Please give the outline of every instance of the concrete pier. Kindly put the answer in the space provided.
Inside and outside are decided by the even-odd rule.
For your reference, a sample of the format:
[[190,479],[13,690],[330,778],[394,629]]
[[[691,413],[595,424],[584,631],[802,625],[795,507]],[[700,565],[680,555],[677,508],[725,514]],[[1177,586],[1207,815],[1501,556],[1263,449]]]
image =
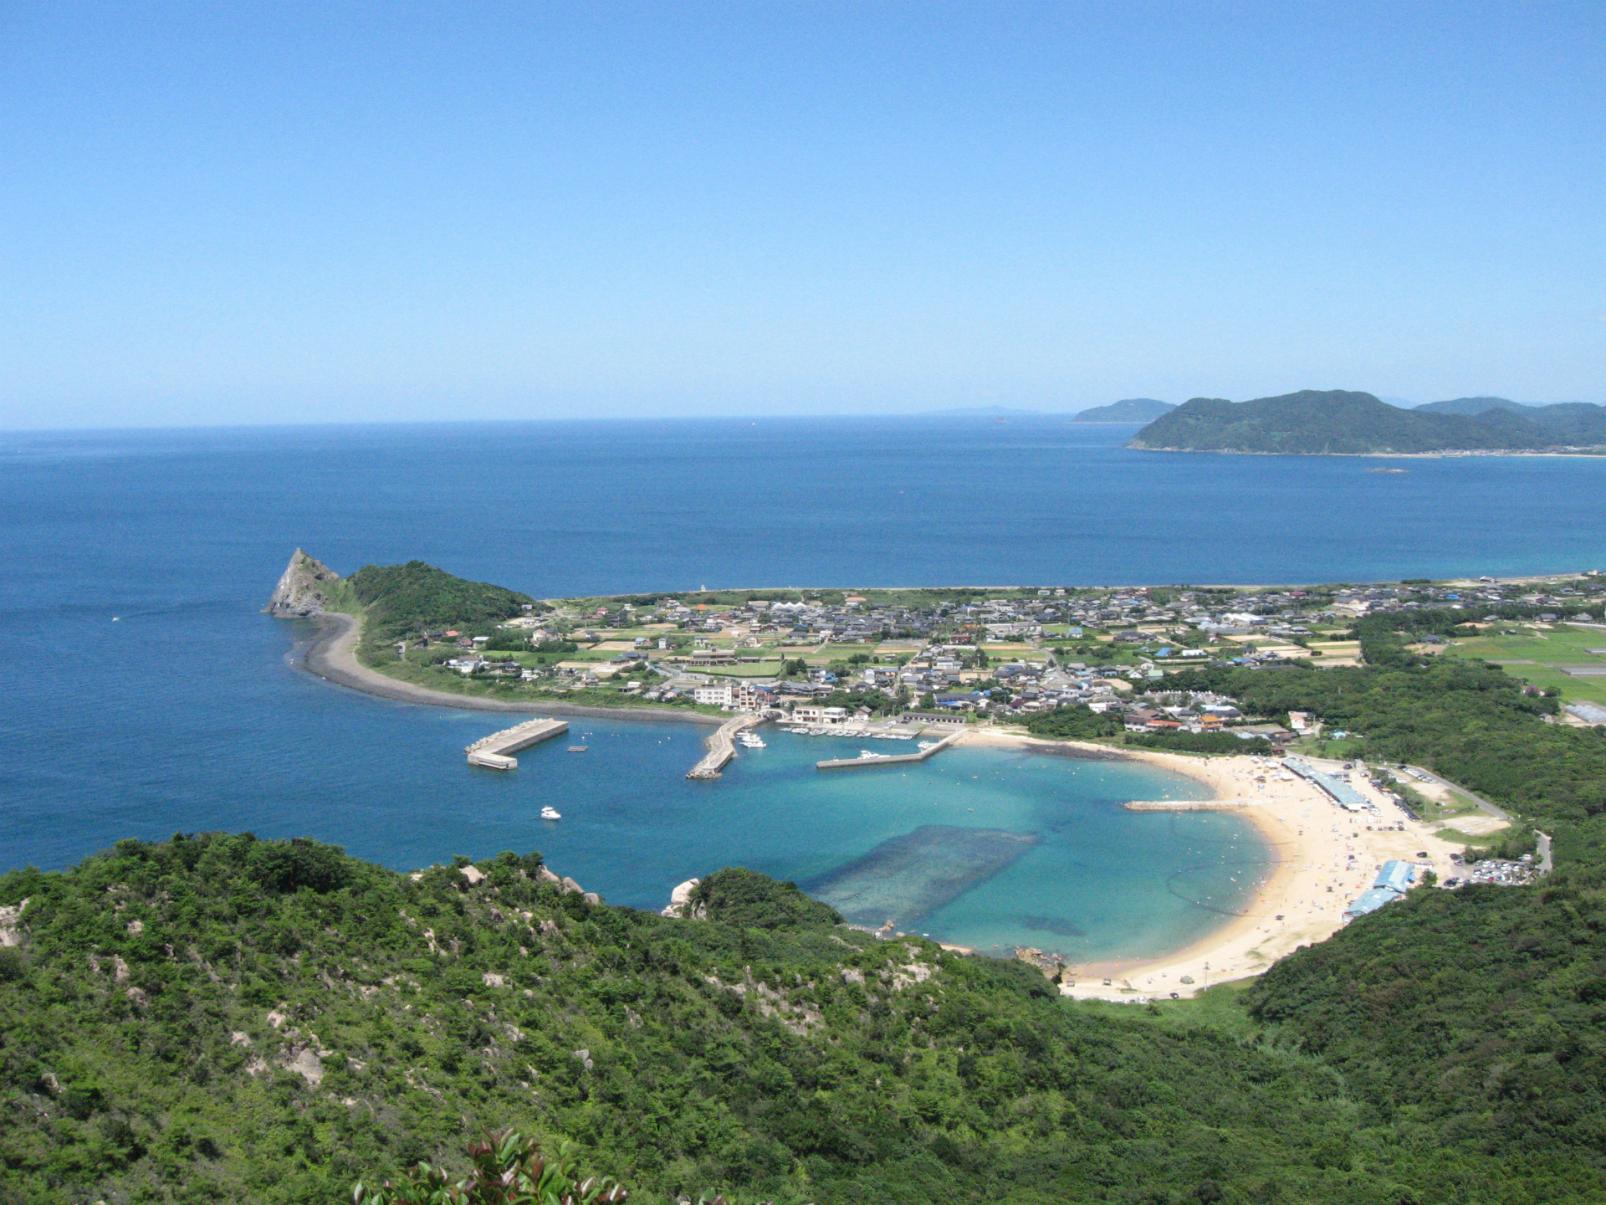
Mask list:
[[956,742],[964,735],[963,731],[951,733],[926,748],[910,754],[880,755],[865,757],[821,760],[815,764],[818,770],[826,770],[888,766],[923,762]]
[[696,780],[712,780],[720,777],[723,769],[735,755],[734,739],[737,733],[762,722],[762,717],[755,715],[739,715],[723,723],[707,740],[707,752],[688,773],[686,778]]
[[1253,806],[1255,801],[1244,799],[1212,799],[1208,800],[1167,800],[1129,801],[1122,805],[1125,810],[1138,811],[1185,811],[1208,810],[1235,810]]
[[467,763],[472,766],[506,771],[517,768],[518,762],[513,753],[559,735],[569,729],[568,721],[544,718],[535,718],[482,738],[466,747]]

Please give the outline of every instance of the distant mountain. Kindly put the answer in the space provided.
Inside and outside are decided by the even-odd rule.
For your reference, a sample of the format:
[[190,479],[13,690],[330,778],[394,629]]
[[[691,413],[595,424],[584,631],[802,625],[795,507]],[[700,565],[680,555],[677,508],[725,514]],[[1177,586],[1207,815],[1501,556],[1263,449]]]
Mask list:
[[1530,411],[1533,407],[1501,397],[1478,396],[1459,398],[1422,404],[1413,408],[1419,411],[1470,416],[1480,415],[1492,410],[1522,413]]
[[1078,413],[1073,421],[1080,423],[1148,423],[1177,408],[1174,404],[1151,398],[1128,398],[1106,405],[1091,408]]
[[1223,399],[1195,398],[1140,429],[1129,445],[1137,449],[1302,454],[1422,453],[1466,451],[1557,451],[1569,448],[1606,446],[1606,407],[1581,403],[1542,407],[1491,408],[1474,414],[1393,408],[1369,393],[1344,391],[1306,391],[1237,403]]

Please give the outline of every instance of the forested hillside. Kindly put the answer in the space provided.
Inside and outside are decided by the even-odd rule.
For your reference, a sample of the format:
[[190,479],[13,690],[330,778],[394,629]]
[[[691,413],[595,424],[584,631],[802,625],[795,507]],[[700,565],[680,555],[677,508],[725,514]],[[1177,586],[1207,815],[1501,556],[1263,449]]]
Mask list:
[[346,580],[350,590],[365,612],[365,639],[383,642],[444,626],[490,624],[521,614],[525,605],[535,605],[530,596],[492,584],[462,579],[417,559],[400,565],[363,567]]
[[[0,902],[23,908],[0,978],[0,1067],[8,1124],[0,1130],[0,1197],[10,1200],[336,1201],[351,1187],[429,1156],[460,1167],[464,1139],[509,1123],[573,1144],[586,1163],[624,1179],[638,1202],[718,1187],[744,1201],[1451,1200],[1496,1183],[1508,1200],[1585,1199],[1606,1187],[1591,1153],[1553,1139],[1516,1162],[1476,1134],[1430,1143],[1365,1077],[1300,1051],[1297,1035],[1171,1022],[1185,1013],[1123,1015],[1062,1003],[1028,967],[951,955],[922,940],[876,941],[757,875],[711,876],[700,897],[711,919],[679,921],[592,904],[554,884],[536,856],[503,855],[477,868],[439,867],[411,877],[355,861],[326,846],[208,835],[153,845],[130,841],[63,874],[15,872],[0,879]],[[1402,1079],[1428,1075],[1420,1051],[1402,1051]],[[1472,1085],[1478,1113],[1490,1089]]]

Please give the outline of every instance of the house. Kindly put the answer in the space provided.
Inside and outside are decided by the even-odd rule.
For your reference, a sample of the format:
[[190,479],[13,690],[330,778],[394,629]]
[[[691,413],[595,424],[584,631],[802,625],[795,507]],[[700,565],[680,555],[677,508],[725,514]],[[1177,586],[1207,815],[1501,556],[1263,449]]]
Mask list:
[[730,683],[696,686],[693,691],[694,702],[699,705],[726,707],[732,706],[734,701],[734,689]]
[[1317,735],[1321,730],[1322,725],[1311,713],[1303,711],[1289,711],[1289,727],[1296,733],[1303,735]]
[[793,708],[792,717],[796,722],[813,726],[829,726],[842,724],[847,718],[847,712],[845,708],[832,706],[801,705]]

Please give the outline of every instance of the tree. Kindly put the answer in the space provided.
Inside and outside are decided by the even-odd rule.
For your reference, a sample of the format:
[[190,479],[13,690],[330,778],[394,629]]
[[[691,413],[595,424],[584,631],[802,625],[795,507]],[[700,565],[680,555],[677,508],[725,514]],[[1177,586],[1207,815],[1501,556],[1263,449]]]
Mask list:
[[359,1182],[352,1191],[353,1205],[613,1205],[627,1201],[627,1190],[611,1180],[588,1177],[581,1179],[562,1157],[553,1160],[542,1154],[538,1140],[512,1131],[501,1131],[467,1147],[471,1165],[468,1175],[454,1181],[444,1169],[421,1162],[398,1182],[387,1180],[377,1188]]

